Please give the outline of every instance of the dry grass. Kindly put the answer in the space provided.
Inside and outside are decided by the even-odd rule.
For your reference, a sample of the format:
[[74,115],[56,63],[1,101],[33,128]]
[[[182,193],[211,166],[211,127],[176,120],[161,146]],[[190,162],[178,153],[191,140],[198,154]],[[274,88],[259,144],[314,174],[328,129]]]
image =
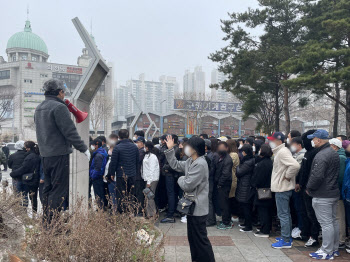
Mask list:
[[43,216],[39,215],[34,219],[29,219],[24,208],[20,206],[21,200],[8,192],[4,191],[0,193],[0,212],[11,215],[17,226],[22,226],[22,233],[25,229],[25,235],[22,239],[7,227],[0,227],[0,233],[6,237],[6,243],[11,236],[11,245],[7,245],[6,249],[8,253],[16,254],[25,260],[34,258],[38,261],[61,262],[65,262],[72,261],[76,262],[95,261],[103,262],[126,261],[160,261],[163,241],[155,241],[150,245],[143,241],[138,241],[136,232],[141,229],[145,230],[156,239],[162,234],[153,226],[154,220],[149,220],[134,217],[135,207],[135,203],[130,201],[130,197],[127,197],[129,205],[128,211],[122,214],[100,210],[90,209],[86,211],[79,205],[74,209],[74,213],[70,214],[67,212],[58,216],[54,216],[53,222],[49,226],[41,221]]

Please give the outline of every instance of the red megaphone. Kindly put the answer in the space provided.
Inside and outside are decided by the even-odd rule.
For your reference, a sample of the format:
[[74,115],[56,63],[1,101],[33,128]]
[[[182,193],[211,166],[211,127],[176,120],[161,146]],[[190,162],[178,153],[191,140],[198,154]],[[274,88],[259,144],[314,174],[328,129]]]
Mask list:
[[65,103],[67,106],[69,110],[74,116],[75,118],[77,123],[81,123],[82,122],[87,118],[88,114],[88,113],[80,111],[77,107],[72,104],[68,99],[65,99]]

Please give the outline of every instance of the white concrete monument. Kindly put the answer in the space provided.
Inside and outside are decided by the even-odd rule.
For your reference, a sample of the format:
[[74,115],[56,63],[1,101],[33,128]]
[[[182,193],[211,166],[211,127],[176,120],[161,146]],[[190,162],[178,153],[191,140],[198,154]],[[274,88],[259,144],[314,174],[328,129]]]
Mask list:
[[[89,66],[79,82],[70,99],[73,104],[82,111],[89,112],[89,106],[95,95],[108,73],[109,69],[89,34],[77,17],[71,20],[72,21],[85,45],[91,58]],[[88,197],[89,175],[89,164],[85,155],[75,150],[71,155],[70,162],[70,183],[69,185],[70,193],[69,201],[71,213],[76,203],[81,199],[84,207],[88,208]],[[89,145],[89,116],[85,121],[76,125],[80,135],[86,144]]]

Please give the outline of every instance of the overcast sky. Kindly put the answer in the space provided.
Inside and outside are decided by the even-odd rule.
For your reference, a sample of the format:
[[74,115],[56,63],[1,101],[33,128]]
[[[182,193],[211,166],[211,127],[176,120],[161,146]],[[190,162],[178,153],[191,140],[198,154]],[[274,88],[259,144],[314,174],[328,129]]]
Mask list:
[[90,31],[90,25],[92,20],[92,33],[103,56],[107,61],[114,63],[114,77],[118,85],[123,85],[127,79],[138,78],[140,73],[146,73],[146,80],[158,80],[160,75],[167,75],[176,77],[181,87],[183,75],[186,69],[193,69],[196,65],[201,65],[206,73],[206,85],[208,86],[210,79],[210,72],[216,65],[206,58],[212,52],[224,46],[223,37],[220,26],[220,19],[228,19],[227,13],[245,11],[249,7],[257,7],[257,0],[102,0],[98,1],[94,0],[25,0],[1,0],[0,33],[0,56],[7,58],[5,51],[7,42],[11,35],[23,30],[27,14],[26,10],[29,3],[29,19],[32,25],[33,32],[39,35],[47,44],[51,62],[75,65],[80,54],[83,44],[71,21],[74,17],[78,16],[86,28]]

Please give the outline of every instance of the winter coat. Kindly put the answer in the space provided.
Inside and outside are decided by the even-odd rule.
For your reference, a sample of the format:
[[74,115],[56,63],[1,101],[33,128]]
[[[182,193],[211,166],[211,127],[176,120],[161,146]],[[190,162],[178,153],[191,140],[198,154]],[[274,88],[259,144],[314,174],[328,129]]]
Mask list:
[[255,203],[256,205],[265,206],[269,206],[271,205],[273,200],[272,199],[266,200],[259,200],[258,197],[257,193],[257,189],[262,188],[270,188],[271,186],[271,176],[273,167],[273,163],[270,157],[262,157],[264,158],[258,157],[260,158],[256,158],[256,162],[254,170],[254,173],[251,180],[251,184],[254,190],[255,194]]
[[238,180],[236,194],[236,198],[238,202],[244,203],[248,203],[252,200],[251,179],[254,172],[255,163],[255,159],[253,156],[249,157],[248,156],[244,156],[236,171],[236,175]]
[[185,161],[178,161],[175,156],[175,152],[173,148],[169,150],[165,151],[165,155],[169,164],[171,168],[179,172],[185,173],[185,176],[181,176],[178,180],[178,184],[183,191],[190,194],[193,193],[195,196],[195,207],[194,211],[193,216],[203,216],[208,215],[209,211],[209,173],[207,161],[206,161],[204,156],[198,157],[194,162],[191,157]]
[[232,170],[232,178],[231,189],[229,194],[229,198],[231,198],[235,197],[235,195],[237,187],[237,181],[236,170],[240,162],[238,154],[233,152],[229,154],[231,158],[233,163]]
[[312,164],[314,158],[318,152],[318,148],[310,148],[312,149],[308,149],[306,153],[305,152],[304,157],[301,164],[301,167],[298,174],[297,179],[297,184],[298,182],[300,186],[305,189],[308,182],[311,170]]
[[7,159],[9,157],[9,153],[10,153],[9,147],[5,146],[4,147],[3,145],[2,150],[4,153]]
[[220,156],[217,160],[215,170],[215,183],[217,186],[224,187],[231,187],[232,181],[232,169],[233,163],[231,158],[229,154],[225,154],[224,156]]
[[21,165],[21,166],[11,172],[10,175],[11,177],[16,179],[17,180],[22,180],[22,175],[30,173],[34,173],[33,180],[29,182],[31,185],[35,185],[39,184],[40,174],[40,156],[33,151],[28,151],[30,152],[26,152],[24,160]]
[[[177,178],[181,175],[180,173],[175,170],[171,168],[171,166],[168,162],[167,157],[164,162],[164,164],[162,170],[162,174],[166,176],[173,176]],[[175,145],[173,149],[175,153],[175,156],[177,160],[181,160],[181,153],[179,148],[178,145]]]
[[110,164],[109,165],[109,169],[108,176],[113,176],[122,177],[124,173],[128,177],[136,177],[138,170],[139,156],[139,152],[137,146],[132,142],[128,139],[123,139],[117,143],[113,150]]
[[[21,167],[25,158],[27,154],[28,153],[24,150],[18,150],[18,151],[10,155],[8,161],[8,167],[14,171]],[[21,180],[21,177],[17,177],[19,178],[13,178],[16,180]]]
[[78,133],[75,125],[71,117],[71,115],[64,101],[55,96],[45,96],[45,100],[36,107],[34,118],[36,127],[36,134],[40,150],[40,154],[44,157],[60,156],[72,153],[72,145],[78,150],[83,153],[88,150],[88,149]]
[[140,148],[138,149],[139,155],[138,168],[137,177],[136,175],[136,180],[142,180],[141,170],[143,162],[145,155],[145,153],[144,148]]
[[90,168],[90,172],[89,172],[91,180],[95,180],[103,177],[105,172],[105,168],[107,163],[108,155],[106,151],[103,147],[99,147],[92,155],[92,162]]
[[214,181],[216,166],[217,160],[218,162],[219,155],[216,153],[214,153],[210,151],[208,151],[206,155],[210,160],[211,161],[211,165],[209,171],[209,180]]
[[301,165],[303,159],[306,152],[306,148],[305,150],[304,148],[299,151],[300,152],[295,153],[292,155],[295,160]]
[[319,146],[319,151],[315,157],[313,161],[310,175],[308,183],[306,188],[310,196],[317,198],[339,198],[339,192],[338,181],[340,164],[340,160],[338,154],[331,148],[328,142],[320,147]]
[[[0,165],[5,165],[6,163],[7,158],[5,154],[1,149],[0,152]],[[0,171],[1,173],[1,168]]]
[[[344,175],[346,167],[346,162],[347,158],[345,152],[346,151],[342,148],[340,148],[337,152],[339,156],[340,162],[340,167],[339,171],[338,184],[340,192],[342,191],[343,182],[344,178]],[[340,194],[340,199],[342,199],[342,194]]]
[[154,181],[158,181],[160,172],[158,159],[155,154],[151,153],[149,153],[144,156],[141,170],[142,172],[142,177],[145,182],[149,185]]
[[[291,153],[289,149],[284,145],[286,144],[282,144],[272,150],[274,155],[273,168],[271,179],[271,192],[284,192],[296,189],[295,188],[295,183],[296,177],[300,168],[299,163],[293,158]],[[286,180],[290,178],[290,181]]]
[[350,159],[349,157],[346,161],[346,168],[344,174],[343,184],[342,189],[342,198],[345,200],[350,201]]

